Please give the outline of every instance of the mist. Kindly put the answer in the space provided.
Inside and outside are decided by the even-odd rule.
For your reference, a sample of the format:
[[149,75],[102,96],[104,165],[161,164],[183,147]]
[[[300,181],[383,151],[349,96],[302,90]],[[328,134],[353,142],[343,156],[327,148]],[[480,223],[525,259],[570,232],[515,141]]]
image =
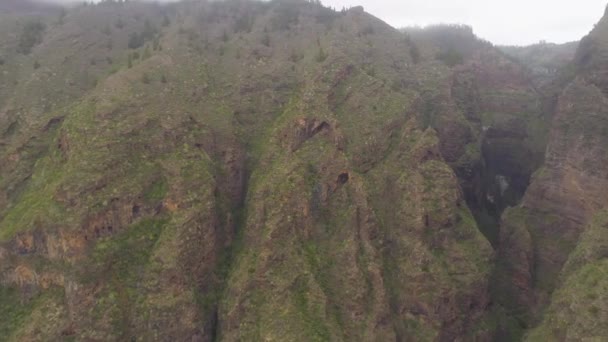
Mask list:
[[[369,12],[396,28],[408,26],[423,26],[439,23],[455,23],[471,25],[478,36],[499,45],[527,45],[543,41],[558,43],[563,43],[578,40],[588,33],[603,14],[606,5],[605,0],[586,0],[582,2],[566,2],[550,0],[513,0],[509,2],[493,0],[328,0],[322,0],[323,5],[338,9],[361,5]],[[51,3],[67,5],[80,3],[84,0],[36,0]],[[129,0],[133,1],[166,2],[175,2],[180,0]]]

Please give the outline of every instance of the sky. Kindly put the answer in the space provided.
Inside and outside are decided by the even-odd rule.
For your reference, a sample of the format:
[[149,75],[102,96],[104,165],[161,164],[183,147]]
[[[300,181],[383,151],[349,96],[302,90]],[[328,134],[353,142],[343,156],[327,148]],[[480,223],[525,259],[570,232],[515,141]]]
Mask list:
[[435,23],[458,23],[471,25],[478,36],[495,44],[504,45],[528,45],[544,40],[548,42],[562,43],[580,39],[588,33],[603,15],[608,0],[445,0],[321,0],[326,5],[340,9],[344,6],[361,5],[369,12],[395,27],[412,26],[424,26]]
[[[594,24],[602,17],[608,0],[446,0],[321,0],[323,4],[339,9],[360,5],[368,12],[380,18],[394,27],[415,26],[424,26],[437,23],[457,23],[470,25],[478,36],[495,44],[504,45],[526,45],[537,43],[542,40],[555,43],[562,43],[581,39],[592,29]],[[83,0],[50,0],[63,3]]]

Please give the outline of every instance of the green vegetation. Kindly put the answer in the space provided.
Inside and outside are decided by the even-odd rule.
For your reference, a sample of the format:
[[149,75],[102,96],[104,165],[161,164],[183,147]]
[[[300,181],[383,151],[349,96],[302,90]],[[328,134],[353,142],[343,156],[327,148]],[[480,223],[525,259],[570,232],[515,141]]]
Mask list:
[[0,335],[6,337],[11,336],[11,333],[27,319],[33,305],[33,303],[23,303],[20,297],[20,294],[17,288],[11,287],[0,286],[0,308],[3,318],[0,322]]
[[463,57],[457,50],[453,49],[448,49],[437,54],[436,58],[444,63],[449,66],[452,67],[463,63],[464,59]]
[[18,47],[17,48],[17,52],[24,54],[30,54],[32,48],[42,42],[43,34],[47,26],[39,20],[28,20],[24,25],[20,34]]
[[[467,26],[440,26],[401,33],[357,8],[336,12],[315,1],[270,1],[184,2],[168,4],[110,0],[66,10],[57,25],[57,11],[36,19],[0,15],[0,46],[29,46],[3,52],[0,104],[0,217],[0,308],[8,318],[0,323],[0,335],[17,340],[249,340],[300,341],[487,340],[502,334],[516,340],[533,317],[512,286],[516,281],[500,271],[526,270],[527,265],[506,263],[501,252],[534,261],[533,289],[552,301],[542,324],[529,337],[594,336],[571,332],[579,328],[599,336],[602,327],[587,325],[594,317],[603,318],[604,268],[600,248],[587,240],[602,241],[595,225],[593,238],[572,241],[559,234],[547,238],[539,227],[559,226],[561,216],[522,206],[506,210],[499,230],[502,210],[519,204],[534,170],[541,165],[550,130],[541,94],[515,61],[476,37]],[[581,141],[602,156],[604,127],[591,115],[560,123],[568,142]],[[564,268],[541,263],[533,251],[537,246],[574,251]],[[588,158],[580,166],[599,178],[604,167],[599,158]],[[602,97],[584,86],[569,88],[572,98]],[[532,177],[532,182],[548,181],[556,172],[547,164]],[[561,306],[578,306],[581,322],[559,312]],[[520,249],[491,250],[505,241]],[[571,320],[573,330],[550,335]],[[551,295],[556,278],[564,280]]]

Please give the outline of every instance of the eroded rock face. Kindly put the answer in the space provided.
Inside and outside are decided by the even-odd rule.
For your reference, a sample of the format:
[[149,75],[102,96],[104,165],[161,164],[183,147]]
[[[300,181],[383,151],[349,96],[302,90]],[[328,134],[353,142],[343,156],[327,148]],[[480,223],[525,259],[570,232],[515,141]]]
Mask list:
[[[470,330],[481,324],[489,302],[487,291],[492,252],[490,246],[477,229],[457,186],[457,180],[450,168],[443,162],[433,131],[421,132],[411,122],[396,129],[399,144],[383,161],[364,174],[352,171],[351,162],[330,139],[318,135],[306,142],[295,152],[276,146],[266,160],[287,162],[280,167],[261,167],[264,172],[254,173],[247,206],[251,211],[243,233],[244,249],[228,282],[227,296],[220,307],[220,337],[225,340],[270,339],[306,340],[310,338],[337,340],[406,340],[416,338],[441,340],[464,339]],[[288,183],[264,183],[265,177],[286,178]],[[488,332],[481,329],[476,338]],[[279,316],[273,315],[278,310],[283,313]],[[429,284],[444,284],[435,288]],[[287,139],[300,139],[298,135]],[[305,330],[306,336],[298,335]]]
[[[23,122],[2,132],[0,193],[4,194],[0,203],[0,283],[31,306],[24,315],[32,319],[6,327],[11,340],[164,340],[193,341],[278,339],[283,340],[454,340],[490,336],[484,316],[489,307],[488,285],[493,253],[472,218],[452,169],[445,163],[442,142],[433,128],[422,127],[416,102],[421,98],[409,54],[412,46],[401,33],[358,9],[337,13],[311,2],[184,4],[166,10],[141,3],[86,6],[66,18],[63,25],[49,26],[48,39],[33,48],[33,58],[49,55],[43,68],[51,76],[19,82],[19,89],[0,88],[0,101],[10,99],[19,110],[1,119],[11,125],[19,115]],[[149,56],[131,59],[131,67],[107,70],[127,53],[128,37],[154,26],[161,38],[147,42]],[[96,56],[76,52],[72,61],[53,55],[54,48],[76,35],[78,51],[97,50]],[[94,86],[82,75],[64,67],[78,64],[99,81]],[[104,29],[104,42],[84,48],[80,42],[100,42],[92,23]],[[59,79],[74,88],[63,94],[55,84]],[[22,94],[45,93],[28,102]],[[230,40],[240,48],[227,54]],[[472,133],[463,130],[463,138],[471,141]],[[11,300],[0,291],[0,303]],[[16,66],[15,55],[6,60]],[[117,12],[126,19],[117,23]],[[43,320],[45,310],[53,317]]]
[[608,205],[608,157],[607,142],[608,114],[606,110],[607,100],[602,90],[590,83],[583,77],[579,77],[566,87],[560,97],[553,123],[544,165],[535,175],[521,205],[508,211],[503,217],[500,240],[500,258],[505,261],[504,268],[500,270],[502,289],[508,294],[504,298],[505,304],[532,322],[549,302],[565,263],[577,245],[581,234],[594,215]]
[[[579,56],[585,72],[561,92],[556,113],[544,113],[543,98],[523,67],[476,38],[469,27],[441,28],[409,38],[358,8],[338,13],[309,1],[188,3],[165,7],[136,2],[81,6],[56,23],[56,16],[42,17],[48,31],[26,60],[41,60],[36,69],[23,71],[25,57],[10,52],[0,70],[8,81],[0,85],[0,306],[4,310],[0,330],[11,341],[44,340],[246,341],[267,340],[290,341],[488,341],[502,334],[502,305],[531,325],[546,304],[565,263],[564,285],[544,324],[552,329],[561,322],[560,303],[583,303],[570,297],[567,288],[588,275],[575,272],[576,264],[603,261],[604,247],[589,242],[576,246],[582,233],[586,242],[602,235],[600,211],[607,205],[606,115],[607,101],[586,49]],[[544,168],[536,173],[521,205],[505,211],[499,238],[484,229],[484,216],[496,220],[504,208],[517,203],[544,157]],[[0,47],[17,45],[19,37],[2,34],[17,26],[17,19],[0,13]],[[575,336],[576,328],[556,332],[556,338]],[[593,40],[584,47],[595,52]]]
[[607,282],[606,273],[608,269],[606,261],[608,241],[608,223],[605,209],[595,214],[586,226],[574,250],[570,255],[560,274],[560,284],[551,296],[551,302],[544,315],[542,322],[528,334],[527,340],[534,341],[549,339],[571,341],[589,339],[603,339],[608,333],[606,325],[602,323],[606,318],[606,302],[605,293]]

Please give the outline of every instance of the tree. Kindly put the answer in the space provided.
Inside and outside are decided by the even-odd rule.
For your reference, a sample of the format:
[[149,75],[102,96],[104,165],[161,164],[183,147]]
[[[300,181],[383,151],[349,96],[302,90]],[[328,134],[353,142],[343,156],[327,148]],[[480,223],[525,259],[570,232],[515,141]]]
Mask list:
[[134,32],[130,34],[128,42],[128,47],[131,49],[136,49],[142,46],[144,42],[144,40],[142,36],[135,32]]
[[58,19],[58,23],[59,25],[63,25],[65,17],[66,17],[67,13],[66,9],[62,7],[60,11],[59,17]]
[[266,32],[262,38],[262,44],[268,47],[270,47],[270,37],[268,33],[267,34]]
[[320,62],[324,62],[327,58],[328,56],[324,50],[321,46],[319,46],[319,50],[317,56],[317,61]]
[[41,21],[37,20],[29,21],[24,25],[21,33],[17,50],[19,54],[20,53],[25,54],[29,54],[34,46],[42,42],[43,31],[47,28]]
[[436,56],[438,60],[439,60],[443,62],[447,65],[451,67],[458,65],[463,63],[464,58],[463,57],[459,52],[452,48],[449,49],[441,52]]
[[149,47],[150,46],[146,46],[142,55],[142,60],[143,60],[147,59],[151,57],[151,53]]
[[167,14],[164,14],[162,24],[163,27],[166,27],[170,25],[170,20]]
[[420,51],[418,47],[415,43],[412,42],[410,46],[410,55],[412,59],[412,60],[415,64],[419,62],[421,57]]

